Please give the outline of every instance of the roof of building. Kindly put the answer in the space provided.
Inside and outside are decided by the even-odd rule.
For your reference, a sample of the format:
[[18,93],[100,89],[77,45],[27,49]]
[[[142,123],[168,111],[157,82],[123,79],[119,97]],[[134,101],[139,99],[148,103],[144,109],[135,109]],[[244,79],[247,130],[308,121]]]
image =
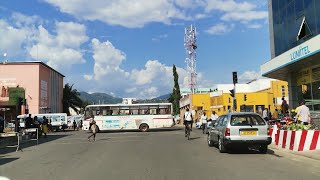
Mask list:
[[12,62],[6,62],[2,64],[10,64],[8,65],[12,64],[14,65],[25,64],[40,64],[56,72],[62,76],[65,77],[64,75],[51,67],[45,63],[41,61],[16,61]]
[[[261,79],[256,79],[251,81],[247,83],[237,83],[236,86],[236,92],[239,93],[245,93],[256,92],[268,89],[271,87],[270,81],[276,81],[275,79],[267,78],[259,78]],[[234,85],[232,84],[216,84],[212,86],[214,87],[208,88],[197,88],[197,92],[207,93],[208,92],[216,92],[220,93],[221,91],[224,93],[230,93],[229,89],[230,90],[234,88]],[[190,93],[192,91],[188,88],[181,88],[181,93],[184,94]]]

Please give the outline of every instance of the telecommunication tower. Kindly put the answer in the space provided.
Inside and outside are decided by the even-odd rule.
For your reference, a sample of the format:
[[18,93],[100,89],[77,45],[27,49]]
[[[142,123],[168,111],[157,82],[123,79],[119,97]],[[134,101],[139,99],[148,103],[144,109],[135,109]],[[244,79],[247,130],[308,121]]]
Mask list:
[[193,95],[196,91],[197,78],[196,67],[196,51],[197,47],[196,42],[196,29],[195,27],[191,25],[190,27],[186,27],[185,29],[184,44],[186,52],[186,59],[185,61],[187,65],[188,80],[189,86],[191,90],[191,91]]

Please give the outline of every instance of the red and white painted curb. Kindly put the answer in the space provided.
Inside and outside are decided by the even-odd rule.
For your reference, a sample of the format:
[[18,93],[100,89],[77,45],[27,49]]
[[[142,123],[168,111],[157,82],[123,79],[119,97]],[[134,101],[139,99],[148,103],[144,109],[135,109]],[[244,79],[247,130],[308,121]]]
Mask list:
[[271,129],[272,137],[272,143],[274,144],[280,148],[295,151],[303,151],[316,150],[320,150],[320,130],[302,130],[298,131],[288,130],[277,130],[276,128],[272,128],[274,129]]

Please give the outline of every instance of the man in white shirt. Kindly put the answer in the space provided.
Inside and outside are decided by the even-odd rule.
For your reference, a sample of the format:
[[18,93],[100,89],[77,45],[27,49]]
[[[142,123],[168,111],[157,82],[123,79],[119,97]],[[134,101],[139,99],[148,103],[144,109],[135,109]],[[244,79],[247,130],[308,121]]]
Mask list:
[[191,113],[187,107],[185,114],[184,113],[184,118],[185,132],[185,136],[187,136],[187,133],[186,128],[188,124],[191,124],[191,129],[190,129],[192,132],[192,126],[193,122],[192,111]]
[[296,117],[300,117],[300,123],[306,125],[308,125],[310,122],[310,113],[309,108],[305,105],[305,101],[303,99],[300,103],[300,107],[299,105],[298,110]]
[[203,133],[204,135],[207,131],[207,128],[206,130],[207,126],[207,117],[205,112],[204,111],[202,117],[201,115],[201,120]]
[[262,117],[263,119],[267,121],[269,120],[268,117],[268,108],[266,108],[263,110]]
[[220,117],[216,114],[215,110],[214,112],[213,110],[210,118],[213,124],[214,123],[215,123],[218,117]]

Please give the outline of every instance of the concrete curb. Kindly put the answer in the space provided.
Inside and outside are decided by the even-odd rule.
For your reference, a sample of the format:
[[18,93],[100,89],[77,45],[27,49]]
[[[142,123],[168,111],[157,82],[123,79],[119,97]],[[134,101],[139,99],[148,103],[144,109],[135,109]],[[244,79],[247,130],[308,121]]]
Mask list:
[[290,153],[288,154],[295,155],[305,157],[310,159],[320,161],[320,151],[317,150],[313,151],[297,152],[292,151],[284,149],[279,148],[273,145],[269,145],[269,149],[276,150],[279,152],[286,153]]

